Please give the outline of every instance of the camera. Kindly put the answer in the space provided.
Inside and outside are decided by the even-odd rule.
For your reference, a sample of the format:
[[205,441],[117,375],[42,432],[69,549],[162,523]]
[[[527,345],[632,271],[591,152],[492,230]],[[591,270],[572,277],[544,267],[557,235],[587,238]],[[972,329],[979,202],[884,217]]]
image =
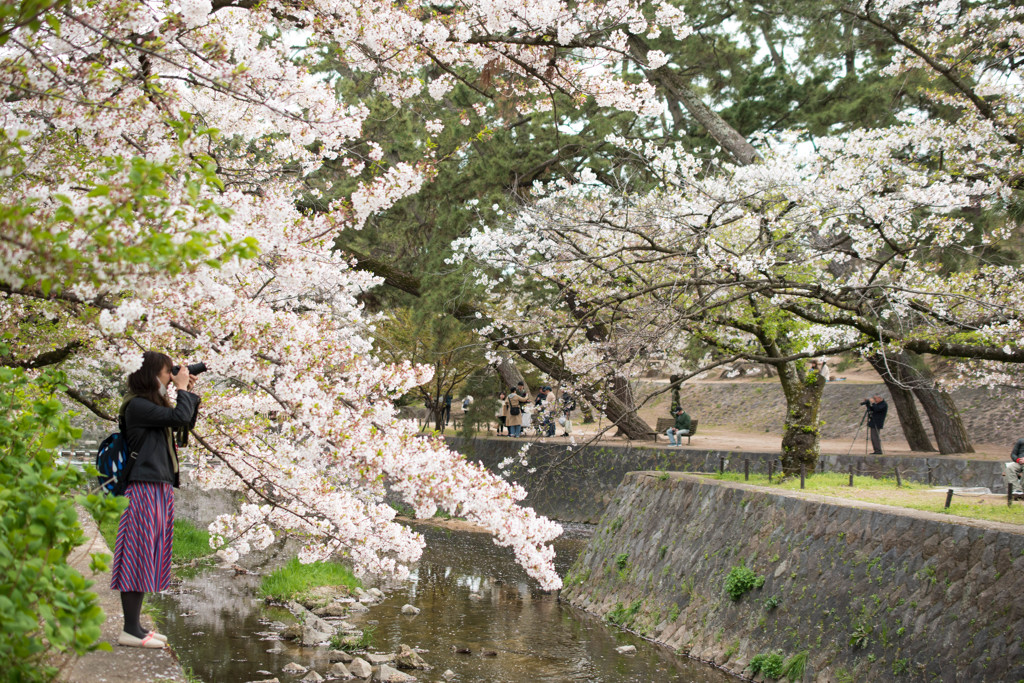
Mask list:
[[871,404],[871,399],[867,398],[865,398],[860,404],[860,405],[865,406],[870,406]]
[[[204,362],[200,362],[196,363],[193,363],[186,366],[190,375],[198,375],[207,371],[207,367]],[[177,375],[180,370],[180,365],[174,365],[171,369],[172,375]]]

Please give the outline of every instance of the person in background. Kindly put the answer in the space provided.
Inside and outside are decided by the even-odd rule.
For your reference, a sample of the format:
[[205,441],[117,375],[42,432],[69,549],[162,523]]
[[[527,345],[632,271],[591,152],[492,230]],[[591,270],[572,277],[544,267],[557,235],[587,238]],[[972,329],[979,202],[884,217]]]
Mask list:
[[862,400],[861,405],[865,406],[868,412],[868,429],[873,449],[873,454],[878,455],[883,454],[880,438],[880,430],[883,428],[887,412],[887,404],[881,396],[876,394],[869,399]]
[[523,410],[529,401],[529,395],[525,387],[525,382],[519,382],[516,388],[510,390],[509,394],[506,398],[506,403],[508,407],[508,416],[506,421],[510,437],[521,437],[524,423],[523,416]]
[[819,370],[819,374],[824,378],[826,382],[831,381],[831,372],[830,368],[828,364],[827,358],[822,358]]
[[466,412],[473,403],[475,399],[471,395],[467,395],[462,402],[462,406],[463,412]]
[[571,412],[577,408],[575,399],[573,395],[570,391],[563,391],[561,398],[561,415],[558,422],[562,427],[563,431],[562,436],[572,436]]
[[507,417],[508,417],[506,400],[507,394],[504,392],[499,392],[498,397],[498,404],[495,416],[498,423],[496,434],[501,435],[505,430]]
[[674,426],[667,429],[666,434],[669,439],[669,445],[674,446],[682,446],[681,437],[689,435],[691,424],[691,419],[681,406],[676,408],[674,417],[675,421]]
[[452,398],[451,394],[445,394],[443,398],[442,413],[442,423],[443,427],[447,427],[451,417]]
[[1003,478],[1005,483],[1013,486],[1013,492],[1018,494],[1022,492],[1021,476],[1024,471],[1024,437],[1017,440],[1010,454],[1010,462],[1005,463],[1003,474]]
[[536,410],[537,426],[538,434],[550,437],[554,435],[555,431],[554,413],[553,409],[554,401],[553,393],[550,386],[543,386],[541,390],[538,394],[534,403]]

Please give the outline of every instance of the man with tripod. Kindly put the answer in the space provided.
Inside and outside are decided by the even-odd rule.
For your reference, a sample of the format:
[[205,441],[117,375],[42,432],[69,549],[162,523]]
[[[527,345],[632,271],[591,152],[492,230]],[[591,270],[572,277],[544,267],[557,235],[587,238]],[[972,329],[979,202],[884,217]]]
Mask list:
[[868,399],[866,399],[860,403],[867,408],[869,434],[873,449],[873,454],[878,455],[883,455],[879,431],[883,428],[885,419],[887,412],[887,404],[881,396],[877,394]]

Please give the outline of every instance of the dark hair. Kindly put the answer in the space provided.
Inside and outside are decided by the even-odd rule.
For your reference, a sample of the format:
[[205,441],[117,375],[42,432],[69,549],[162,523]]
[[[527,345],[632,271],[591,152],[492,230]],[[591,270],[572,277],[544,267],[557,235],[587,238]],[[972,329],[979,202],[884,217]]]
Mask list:
[[162,369],[172,370],[173,362],[169,356],[155,351],[146,351],[143,355],[143,362],[140,368],[128,376],[127,384],[129,393],[148,400],[156,404],[171,407],[166,395],[161,395],[157,376]]

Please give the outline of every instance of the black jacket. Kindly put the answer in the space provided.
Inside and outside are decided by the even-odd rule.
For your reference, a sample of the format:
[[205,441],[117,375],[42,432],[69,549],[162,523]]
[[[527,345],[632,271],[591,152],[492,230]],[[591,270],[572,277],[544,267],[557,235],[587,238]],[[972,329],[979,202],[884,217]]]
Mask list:
[[868,426],[882,429],[885,421],[888,406],[884,399],[876,403],[868,403],[867,408],[870,413],[868,419]]
[[121,411],[124,417],[124,428],[129,454],[136,454],[136,459],[127,481],[170,483],[175,487],[179,486],[178,462],[171,434],[172,428],[186,428],[193,425],[200,399],[198,395],[182,390],[178,390],[176,407],[171,408],[158,405],[144,398],[130,396],[126,398]]
[[1010,456],[1010,460],[1015,462],[1019,458],[1024,457],[1024,438],[1020,438],[1015,444]]

